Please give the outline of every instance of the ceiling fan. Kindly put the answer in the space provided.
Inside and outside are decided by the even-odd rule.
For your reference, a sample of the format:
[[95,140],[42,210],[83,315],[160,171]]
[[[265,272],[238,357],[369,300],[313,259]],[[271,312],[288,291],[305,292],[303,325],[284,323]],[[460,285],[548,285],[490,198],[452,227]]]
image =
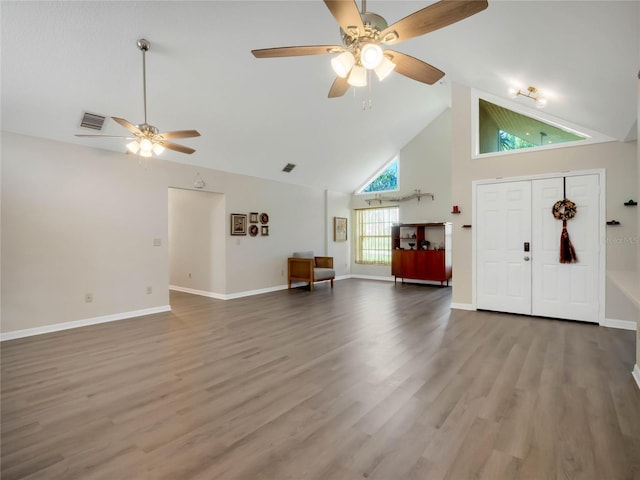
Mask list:
[[143,81],[144,123],[136,125],[122,118],[116,117],[110,117],[130,132],[135,136],[76,134],[77,137],[100,137],[123,138],[133,141],[127,144],[127,153],[137,153],[143,157],[151,157],[152,153],[158,155],[162,153],[165,148],[183,153],[190,154],[194,153],[195,149],[170,142],[169,140],[180,138],[198,137],[201,134],[196,130],[183,130],[160,133],[156,127],[147,123],[146,84],[146,59],[145,55],[150,47],[149,41],[145,39],[141,39],[136,43],[142,53]]
[[444,72],[414,57],[392,50],[383,50],[380,45],[393,45],[447,26],[473,15],[487,8],[488,4],[487,0],[442,0],[415,12],[389,26],[384,18],[366,10],[366,0],[362,0],[362,12],[359,11],[355,0],[323,0],[339,25],[344,46],[332,45],[296,46],[251,50],[255,58],[267,58],[327,54],[340,54],[332,59],[332,66],[337,76],[330,89],[328,98],[342,97],[351,86],[366,86],[369,72],[374,71],[381,82],[395,69],[398,73],[415,80],[431,85],[444,76]]

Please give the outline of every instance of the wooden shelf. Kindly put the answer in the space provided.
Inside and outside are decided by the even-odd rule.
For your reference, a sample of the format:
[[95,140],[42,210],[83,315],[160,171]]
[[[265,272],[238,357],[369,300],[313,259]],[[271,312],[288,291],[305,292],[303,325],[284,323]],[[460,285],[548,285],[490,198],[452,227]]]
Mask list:
[[[392,274],[395,278],[420,280],[438,281],[442,284],[448,283],[451,278],[451,236],[452,224],[448,222],[440,222],[436,223],[423,223],[401,224],[392,227]],[[407,250],[408,243],[414,244],[413,248]]]

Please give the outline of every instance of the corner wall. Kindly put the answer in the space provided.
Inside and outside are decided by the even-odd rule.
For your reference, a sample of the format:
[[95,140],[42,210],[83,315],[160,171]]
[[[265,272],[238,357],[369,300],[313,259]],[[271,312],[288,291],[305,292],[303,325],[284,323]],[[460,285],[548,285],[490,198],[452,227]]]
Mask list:
[[[422,193],[433,193],[435,198],[423,197],[419,202],[415,199],[397,203],[400,208],[400,222],[407,223],[439,222],[452,221],[451,178],[452,112],[448,108],[401,150],[399,157],[399,173],[400,191],[383,194],[389,197],[401,197],[413,194],[415,189],[420,189]],[[352,274],[382,277],[391,277],[391,266],[362,265],[351,263]],[[374,195],[355,195],[351,197],[351,209],[368,208],[367,199],[372,199]],[[391,206],[395,203],[383,202],[382,206]],[[377,206],[374,201],[370,207]],[[356,245],[352,244],[352,250]]]
[[[327,219],[343,215],[349,204],[349,196],[329,194],[333,200],[326,202],[326,191],[150,158],[145,169],[134,157],[119,153],[2,132],[1,213],[1,257],[2,335],[33,329],[48,329],[71,322],[91,322],[124,317],[169,307],[168,218],[168,188],[192,189],[197,172],[206,183],[205,191],[224,195],[223,248],[225,253],[224,294],[229,297],[286,288],[286,258],[295,250],[312,250],[325,255],[329,234]],[[229,214],[256,212],[269,213],[269,236],[230,236]],[[348,249],[335,248],[337,266],[348,263]],[[85,303],[85,293],[93,293],[93,302]]]

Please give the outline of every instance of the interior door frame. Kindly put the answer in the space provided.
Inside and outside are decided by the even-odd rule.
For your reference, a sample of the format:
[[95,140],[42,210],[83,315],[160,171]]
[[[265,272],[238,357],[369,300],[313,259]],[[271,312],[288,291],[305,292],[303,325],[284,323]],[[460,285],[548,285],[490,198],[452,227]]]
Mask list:
[[[598,299],[599,309],[597,317],[599,325],[604,326],[606,315],[606,169],[591,169],[586,170],[557,172],[513,177],[504,177],[472,181],[472,225],[477,225],[477,206],[478,198],[477,191],[479,185],[495,184],[522,181],[529,181],[562,177],[593,175],[599,175],[599,242],[600,246],[598,268]],[[477,311],[477,228],[472,228],[472,309]]]

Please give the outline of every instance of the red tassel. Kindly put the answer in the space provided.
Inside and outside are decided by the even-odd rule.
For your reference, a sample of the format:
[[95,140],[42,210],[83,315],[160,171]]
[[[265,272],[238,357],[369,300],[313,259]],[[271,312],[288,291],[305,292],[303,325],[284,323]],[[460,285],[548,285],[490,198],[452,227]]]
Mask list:
[[566,226],[566,220],[563,220],[563,227],[561,235],[560,248],[560,263],[574,263],[578,261],[576,253],[574,248],[569,238],[569,235]]

